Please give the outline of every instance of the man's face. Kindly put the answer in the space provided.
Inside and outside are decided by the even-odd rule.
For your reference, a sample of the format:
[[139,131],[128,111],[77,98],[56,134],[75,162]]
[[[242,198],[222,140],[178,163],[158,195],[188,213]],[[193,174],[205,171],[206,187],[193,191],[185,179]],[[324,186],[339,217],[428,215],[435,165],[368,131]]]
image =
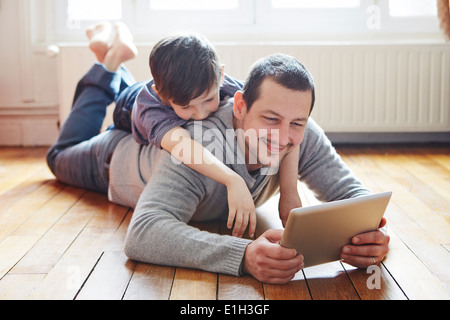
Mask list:
[[294,148],[302,143],[304,137],[305,129],[309,117],[312,100],[312,95],[311,91],[299,91],[288,89],[270,79],[265,79],[261,85],[259,98],[255,101],[249,111],[243,98],[242,93],[238,92],[235,97],[234,113],[237,120],[235,129],[241,129],[241,136],[238,140],[245,151],[248,170],[254,170],[264,167],[274,167],[278,166],[281,160]]

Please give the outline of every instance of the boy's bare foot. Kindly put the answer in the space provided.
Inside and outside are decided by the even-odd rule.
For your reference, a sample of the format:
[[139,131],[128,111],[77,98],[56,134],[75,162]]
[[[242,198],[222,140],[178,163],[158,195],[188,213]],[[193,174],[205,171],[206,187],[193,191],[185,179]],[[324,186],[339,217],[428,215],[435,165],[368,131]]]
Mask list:
[[110,46],[109,44],[112,30],[112,25],[108,22],[102,22],[97,24],[93,25],[87,29],[86,34],[90,41],[89,46],[96,56],[98,61],[101,63],[103,63]]
[[121,64],[132,59],[136,57],[138,53],[138,51],[133,41],[133,37],[131,33],[125,24],[121,22],[117,22],[115,26],[115,30],[116,34],[112,44],[106,55],[103,63],[108,70],[113,71],[117,71]]

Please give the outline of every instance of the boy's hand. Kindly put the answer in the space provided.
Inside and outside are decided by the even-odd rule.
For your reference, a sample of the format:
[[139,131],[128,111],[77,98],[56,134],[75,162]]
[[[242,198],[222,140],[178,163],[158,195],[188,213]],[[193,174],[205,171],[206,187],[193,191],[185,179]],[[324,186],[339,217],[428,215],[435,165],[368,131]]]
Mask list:
[[238,177],[228,185],[227,184],[228,198],[229,214],[227,224],[227,226],[230,230],[233,226],[233,220],[234,222],[234,227],[232,235],[238,237],[242,237],[248,225],[249,229],[248,232],[250,237],[253,237],[256,229],[256,217],[254,201],[249,191],[247,186],[242,178],[238,176]]
[[294,190],[294,191],[287,194],[285,193],[287,192],[281,192],[279,203],[279,212],[280,218],[282,222],[283,227],[286,227],[286,223],[290,212],[292,209],[302,207],[302,203],[297,191],[298,190]]

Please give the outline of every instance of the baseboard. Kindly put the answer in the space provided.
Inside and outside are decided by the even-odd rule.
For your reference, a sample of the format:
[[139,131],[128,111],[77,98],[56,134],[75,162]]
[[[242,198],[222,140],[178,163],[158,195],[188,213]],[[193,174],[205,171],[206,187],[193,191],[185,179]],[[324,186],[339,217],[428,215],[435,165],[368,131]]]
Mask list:
[[58,123],[59,119],[58,115],[0,115],[0,146],[15,147],[40,147],[52,145],[56,140],[59,134]]
[[[59,133],[59,118],[57,114],[44,114],[12,115],[2,114],[0,117],[0,146],[22,146],[26,147],[35,146],[51,146],[56,140]],[[450,144],[450,132],[400,133],[346,133],[328,132],[327,135],[333,144],[402,144],[425,143],[437,143]]]
[[450,132],[424,132],[392,133],[344,133],[328,132],[327,135],[333,144],[398,144],[431,143],[450,144]]

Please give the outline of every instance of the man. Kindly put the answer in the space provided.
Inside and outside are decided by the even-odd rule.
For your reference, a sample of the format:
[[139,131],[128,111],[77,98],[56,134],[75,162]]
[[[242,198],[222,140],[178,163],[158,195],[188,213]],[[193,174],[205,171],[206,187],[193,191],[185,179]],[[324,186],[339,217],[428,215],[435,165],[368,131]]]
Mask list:
[[[226,220],[228,212],[225,186],[171,160],[170,154],[154,147],[138,145],[130,134],[117,130],[109,130],[97,136],[107,107],[130,82],[130,76],[123,67],[113,74],[99,65],[95,65],[79,83],[73,109],[61,133],[59,140],[49,151],[48,163],[57,178],[66,183],[108,193],[110,200],[115,203],[135,208],[125,242],[125,253],[129,258],[149,263],[192,268],[238,276],[247,273],[266,283],[287,283],[303,266],[303,256],[292,249],[283,248],[278,244],[282,236],[282,230],[269,230],[254,241],[204,232],[188,225],[190,221]],[[268,199],[277,189],[277,175],[264,175],[264,166],[275,163],[266,159],[275,157],[281,161],[293,149],[301,144],[299,167],[299,176],[324,202],[364,195],[369,193],[353,175],[334,150],[323,132],[309,116],[314,102],[314,85],[308,71],[294,58],[284,55],[274,55],[262,59],[255,64],[242,92],[238,92],[233,100],[225,102],[216,114],[204,121],[188,123],[185,128],[211,150],[221,153],[226,164],[244,178],[257,206]],[[366,267],[383,259],[387,253],[389,237],[379,230],[354,237],[354,244],[343,248],[342,257],[346,262],[359,267]],[[262,154],[257,150],[263,144],[268,154]],[[255,139],[247,132],[255,132]]]

